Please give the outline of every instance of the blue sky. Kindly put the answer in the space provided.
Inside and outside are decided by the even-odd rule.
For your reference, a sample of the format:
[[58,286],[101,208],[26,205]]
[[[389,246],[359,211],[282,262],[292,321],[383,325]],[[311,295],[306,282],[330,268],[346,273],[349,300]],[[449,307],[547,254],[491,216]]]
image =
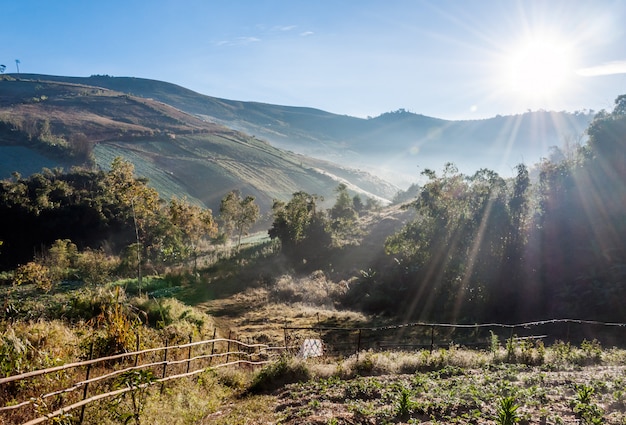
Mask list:
[[[6,72],[16,73],[15,59],[19,59],[20,72],[75,76],[98,74],[149,78],[172,82],[204,94],[231,99],[317,108],[336,113],[364,117],[402,108],[425,115],[451,119],[475,119],[539,109],[558,110],[611,109],[615,98],[626,90],[626,1],[616,0],[523,0],[436,0],[432,1],[406,0],[273,0],[189,0],[108,0],[1,0],[0,26],[2,33],[0,64],[6,65]],[[540,53],[527,53],[539,44],[551,46]],[[533,81],[518,81],[521,75],[533,75]]]

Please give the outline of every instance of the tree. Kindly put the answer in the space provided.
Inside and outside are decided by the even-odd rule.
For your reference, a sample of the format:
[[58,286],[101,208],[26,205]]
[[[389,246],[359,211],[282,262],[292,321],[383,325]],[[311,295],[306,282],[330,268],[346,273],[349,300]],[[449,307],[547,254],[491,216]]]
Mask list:
[[217,233],[217,226],[214,220],[210,209],[203,209],[196,205],[192,205],[184,199],[180,200],[173,198],[170,202],[168,211],[171,222],[180,232],[183,240],[189,248],[190,252],[190,256],[194,262],[194,274],[197,269],[198,244],[201,239],[207,237],[214,237]]
[[345,184],[341,182],[335,190],[337,194],[336,201],[330,212],[331,218],[335,220],[353,220],[356,218],[356,214],[354,208],[353,209],[354,204]]
[[0,74],[3,74],[5,72],[6,66],[2,64],[0,64]]
[[232,236],[235,232],[237,235],[237,249],[240,246],[242,235],[246,234],[249,230],[259,218],[259,207],[256,205],[254,196],[248,196],[242,200],[238,191],[231,191],[221,200],[220,209],[220,218],[223,222],[226,233]]
[[352,200],[353,208],[354,209],[356,213],[360,213],[364,210],[365,206],[360,196],[358,194],[354,196]]
[[318,196],[299,191],[293,194],[292,200],[288,204],[278,200],[274,202],[273,209],[274,221],[268,232],[271,239],[280,239],[282,251],[294,261],[310,260],[319,258],[330,245],[331,237],[327,230],[328,220],[324,213],[317,211],[316,207]]
[[[111,168],[105,177],[106,186],[109,196],[114,199],[121,209],[120,214],[124,217],[131,218],[134,225],[136,242],[145,248],[146,232],[149,227],[156,224],[157,213],[159,209],[159,197],[157,191],[147,186],[146,180],[138,179],[134,178],[134,165],[120,157],[116,157],[111,164]],[[141,270],[141,258],[142,250],[137,250],[138,260],[138,267],[137,272],[139,292],[141,294],[141,283],[142,279]]]
[[419,196],[411,205],[417,211],[416,218],[405,226],[401,231],[387,239],[385,246],[387,253],[394,255],[399,266],[397,280],[404,291],[397,294],[401,299],[411,300],[411,304],[406,306],[407,314],[416,315],[423,319],[468,320],[482,319],[485,312],[486,292],[498,278],[503,264],[504,246],[509,228],[508,221],[506,182],[493,171],[483,169],[470,176],[462,175],[452,164],[447,164],[442,177],[427,169],[423,173],[429,180],[421,189]]

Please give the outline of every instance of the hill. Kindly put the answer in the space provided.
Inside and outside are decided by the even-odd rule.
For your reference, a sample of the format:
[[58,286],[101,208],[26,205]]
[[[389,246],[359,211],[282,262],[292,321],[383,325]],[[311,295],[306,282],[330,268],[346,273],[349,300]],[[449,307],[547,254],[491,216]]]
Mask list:
[[439,119],[401,110],[366,119],[334,114],[312,108],[283,106],[223,99],[203,95],[170,83],[138,78],[101,76],[83,77],[63,77],[23,75],[23,78],[38,78],[96,86],[157,100],[209,121],[256,136],[279,148],[369,171],[397,185],[405,186],[416,181],[423,168],[441,169],[446,162],[454,162],[461,171],[470,174],[481,168],[489,168],[505,176],[512,176],[514,166],[522,162],[531,166],[548,155],[552,146],[560,147],[583,140],[585,130],[593,117],[591,113],[579,113],[535,111],[513,116],[497,116],[489,119],[457,121]]
[[159,101],[77,82],[51,81],[42,76],[35,78],[23,75],[19,80],[6,76],[0,82],[0,165],[0,175],[7,178],[15,171],[26,174],[37,171],[38,167],[68,167],[91,161],[93,165],[106,169],[115,156],[122,156],[132,161],[139,175],[149,178],[153,186],[165,197],[185,196],[216,210],[222,197],[230,190],[239,189],[242,193],[254,195],[264,212],[270,208],[274,198],[287,200],[294,192],[302,190],[332,199],[334,189],[340,181],[349,181],[354,191],[375,198],[390,198],[397,190],[394,186],[372,176],[333,164],[284,151],[254,137],[205,120]]

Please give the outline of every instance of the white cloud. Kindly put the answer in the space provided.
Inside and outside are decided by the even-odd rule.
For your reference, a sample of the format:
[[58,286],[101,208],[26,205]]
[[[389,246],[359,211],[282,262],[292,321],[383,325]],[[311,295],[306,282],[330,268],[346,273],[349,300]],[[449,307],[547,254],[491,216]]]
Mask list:
[[626,74],[626,61],[613,61],[601,65],[590,67],[580,69],[576,71],[578,75],[587,77],[600,76],[620,74]]
[[287,25],[285,26],[277,26],[273,27],[273,30],[280,31],[290,31],[296,28],[298,26],[294,25]]
[[238,37],[233,39],[227,40],[223,40],[215,42],[214,44],[218,46],[226,46],[247,45],[253,43],[259,42],[262,40],[256,37]]
[[310,31],[304,31],[306,32],[301,32],[299,35],[303,37],[305,37],[310,36],[314,34],[314,32]]

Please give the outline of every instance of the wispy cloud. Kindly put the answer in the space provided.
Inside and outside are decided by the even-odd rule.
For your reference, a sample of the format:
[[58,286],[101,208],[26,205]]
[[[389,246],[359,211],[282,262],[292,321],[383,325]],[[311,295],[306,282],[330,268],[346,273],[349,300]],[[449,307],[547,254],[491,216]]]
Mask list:
[[294,25],[285,25],[283,26],[276,26],[272,28],[273,30],[278,31],[284,31],[282,32],[290,31],[296,28],[298,26]]
[[303,37],[307,37],[312,35],[315,33],[311,31],[304,31],[306,32],[301,32],[299,35]]
[[258,42],[262,41],[260,40],[262,39],[255,37],[238,37],[233,39],[227,40],[221,40],[214,43],[218,46],[227,46],[246,45]]
[[610,62],[596,66],[584,68],[577,70],[577,74],[583,76],[587,77],[602,76],[620,74],[626,74],[626,61],[614,61]]

